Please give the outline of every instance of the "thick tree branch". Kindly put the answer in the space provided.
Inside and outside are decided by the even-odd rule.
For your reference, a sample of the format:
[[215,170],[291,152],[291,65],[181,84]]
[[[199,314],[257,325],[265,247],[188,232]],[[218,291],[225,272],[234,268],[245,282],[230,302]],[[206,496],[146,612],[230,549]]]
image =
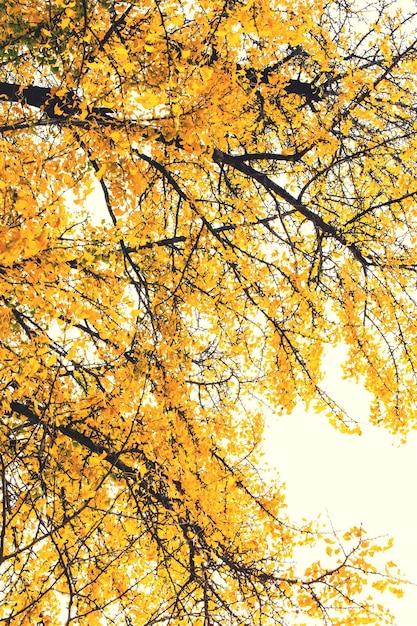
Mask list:
[[[136,470],[121,461],[117,453],[107,451],[102,445],[93,442],[91,438],[84,434],[68,426],[61,425],[56,427],[59,432],[93,452],[99,455],[105,453],[104,459],[117,469],[129,476],[136,476]],[[12,411],[27,418],[30,423],[34,425],[41,425],[46,428],[48,427],[30,407],[20,402],[12,401],[10,405]]]
[[[69,90],[62,94],[58,95],[58,89],[54,87],[42,87],[33,85],[25,86],[13,83],[0,82],[0,100],[25,104],[40,109],[51,119],[72,116],[81,113],[80,100],[73,90]],[[88,114],[94,117],[111,118],[114,112],[110,109],[102,107],[92,107]]]
[[293,196],[286,190],[272,180],[265,174],[245,164],[240,160],[217,149],[213,151],[213,159],[215,163],[223,165],[228,165],[260,183],[265,189],[285,201],[312,223],[321,232],[332,237],[340,243],[348,248],[352,254],[361,264],[365,268],[370,265],[370,261],[366,259],[356,245],[348,243],[344,235],[338,231],[336,227],[326,222],[323,218],[312,211],[303,203]]

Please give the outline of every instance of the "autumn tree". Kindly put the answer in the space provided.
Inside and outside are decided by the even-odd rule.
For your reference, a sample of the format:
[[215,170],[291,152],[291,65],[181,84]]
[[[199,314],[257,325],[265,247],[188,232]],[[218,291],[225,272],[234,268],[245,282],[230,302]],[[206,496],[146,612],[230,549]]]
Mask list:
[[[0,624],[122,624],[140,626],[155,624],[369,625],[391,623],[377,593],[386,589],[401,594],[391,562],[378,570],[372,556],[386,547],[369,541],[359,526],[344,534],[320,534],[313,521],[297,528],[286,515],[283,488],[266,482],[258,470],[264,411],[290,412],[298,402],[313,405],[343,431],[359,432],[359,425],[322,388],[321,358],[326,346],[347,345],[346,376],[363,378],[373,397],[371,420],[404,437],[416,424],[417,371],[416,270],[417,40],[411,36],[415,17],[404,15],[384,0],[356,6],[344,0],[203,0],[182,4],[180,0],[144,0],[134,3],[112,0],[5,0],[1,6],[0,138],[1,143],[0,334],[1,431]],[[321,550],[321,559],[302,569],[295,556],[312,545]]]

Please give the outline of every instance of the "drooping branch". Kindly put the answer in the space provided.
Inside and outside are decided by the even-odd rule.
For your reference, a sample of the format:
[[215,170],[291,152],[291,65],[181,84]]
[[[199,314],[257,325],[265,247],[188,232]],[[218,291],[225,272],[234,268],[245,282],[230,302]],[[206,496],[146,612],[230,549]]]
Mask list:
[[[68,426],[60,425],[55,428],[62,434],[68,437],[73,441],[78,443],[93,453],[100,455],[105,454],[104,459],[114,467],[126,475],[135,476],[136,472],[133,468],[121,461],[118,454],[107,450],[101,445],[96,443],[89,437],[83,433]],[[27,405],[21,402],[11,401],[10,406],[12,411],[27,418],[32,425],[44,425],[40,417]]]
[[[153,486],[144,478],[140,479],[140,473],[133,466],[129,465],[120,459],[122,452],[115,452],[110,450],[103,445],[95,442],[87,435],[71,427],[62,424],[54,427],[59,432],[74,442],[79,444],[92,453],[102,455],[105,462],[109,463],[112,467],[120,471],[125,479],[136,481],[140,481],[139,486],[145,488],[147,493],[167,510],[173,510],[173,503],[169,497]],[[53,428],[43,421],[30,406],[21,402],[13,401],[10,404],[11,410],[16,413],[27,418],[30,424],[43,427],[47,431],[52,432]],[[142,451],[143,460],[149,469],[156,470],[156,463],[146,458]],[[178,481],[174,481],[175,486],[181,492],[181,485]]]
[[365,269],[371,264],[370,260],[365,258],[362,253],[356,245],[348,243],[344,235],[334,226],[326,222],[323,218],[312,211],[303,203],[293,196],[285,189],[271,179],[265,174],[242,162],[242,160],[216,149],[213,152],[213,158],[214,162],[220,165],[228,165],[261,184],[265,189],[286,202],[313,224],[322,233],[330,236],[349,249],[352,254],[360,263]]

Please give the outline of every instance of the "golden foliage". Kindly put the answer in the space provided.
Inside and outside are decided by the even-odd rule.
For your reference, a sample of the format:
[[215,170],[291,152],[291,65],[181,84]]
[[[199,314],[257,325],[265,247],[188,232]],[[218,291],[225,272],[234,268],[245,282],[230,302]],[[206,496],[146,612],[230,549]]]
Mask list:
[[[373,589],[401,594],[392,562],[379,576],[371,559],[382,546],[372,545],[358,528],[342,537],[323,535],[312,525],[296,529],[286,515],[283,489],[265,484],[256,471],[265,404],[275,411],[291,411],[297,402],[312,403],[344,431],[358,432],[359,426],[321,389],[323,349],[343,341],[350,349],[345,374],[363,378],[374,397],[372,420],[403,436],[416,425],[417,369],[416,282],[416,42],[410,36],[412,20],[380,2],[361,10],[350,3],[295,0],[209,0],[184,4],[179,0],[143,0],[138,4],[104,0],[6,1],[1,4],[0,161],[0,342],[2,426],[0,432],[2,495],[0,546],[1,577],[0,623],[9,624],[266,624],[384,624],[391,617],[370,595]],[[300,572],[293,563],[298,550],[314,545],[322,548],[323,559]]]

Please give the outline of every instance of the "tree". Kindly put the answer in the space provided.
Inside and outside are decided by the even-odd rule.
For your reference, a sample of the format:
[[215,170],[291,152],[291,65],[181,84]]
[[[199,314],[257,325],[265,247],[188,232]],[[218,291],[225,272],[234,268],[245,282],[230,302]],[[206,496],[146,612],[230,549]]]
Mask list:
[[[413,19],[382,0],[361,8],[340,0],[330,2],[227,0],[181,4],[180,0],[144,0],[137,4],[107,0],[5,1],[1,13],[1,227],[0,250],[1,310],[1,511],[0,556],[2,578],[0,624],[298,624],[382,624],[391,619],[374,594],[386,589],[402,594],[395,567],[389,562],[379,575],[372,555],[386,547],[368,540],[359,526],[344,534],[322,534],[313,521],[298,529],[287,519],[283,487],[266,483],[258,469],[264,410],[291,411],[297,402],[312,403],[343,431],[359,432],[359,426],[322,388],[321,356],[327,345],[347,344],[346,376],[362,377],[373,395],[372,421],[404,437],[416,424],[416,193],[417,116],[415,79],[417,40],[411,37]],[[322,547],[322,557],[305,570],[295,564],[295,555],[312,545]],[[97,202],[105,207],[106,217],[100,223]]]

